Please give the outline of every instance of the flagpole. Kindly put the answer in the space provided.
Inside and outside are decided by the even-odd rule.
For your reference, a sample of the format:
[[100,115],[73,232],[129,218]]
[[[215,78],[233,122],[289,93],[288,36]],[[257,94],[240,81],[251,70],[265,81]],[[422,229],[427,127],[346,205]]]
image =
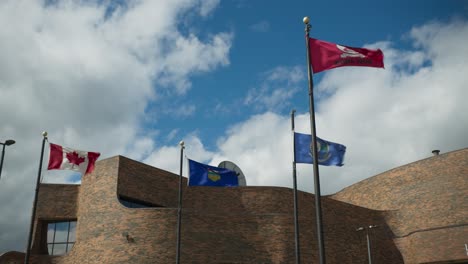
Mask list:
[[31,246],[33,233],[35,216],[36,214],[37,199],[38,197],[39,187],[41,176],[42,167],[44,151],[45,142],[47,139],[47,132],[45,131],[42,133],[43,137],[42,146],[41,151],[39,167],[36,185],[34,200],[33,204],[31,220],[30,225],[28,241],[24,263],[27,264],[29,263],[30,253]]
[[176,264],[180,264],[180,243],[181,223],[181,219],[182,211],[181,213],[182,201],[182,180],[183,164],[183,160],[184,140],[179,143],[181,149],[180,150],[180,169],[179,182],[178,203],[178,210],[177,231],[177,237],[176,258]]
[[293,140],[293,160],[292,164],[293,168],[293,189],[294,209],[294,213],[295,235],[295,248],[296,264],[300,264],[300,254],[299,233],[298,212],[297,191],[297,187],[296,166],[296,162],[295,151],[296,153],[295,144],[295,135],[294,137],[295,125],[294,120],[295,110],[291,110],[291,125]]
[[310,28],[309,19],[308,17],[304,17],[303,21],[305,25],[306,39],[307,61],[308,76],[309,86],[309,103],[310,121],[312,140],[313,167],[314,177],[315,200],[316,214],[317,236],[318,240],[319,252],[319,256],[320,264],[325,264],[325,248],[324,244],[322,223],[321,204],[320,182],[319,178],[318,157],[315,120],[314,100],[313,93],[313,78],[310,63],[309,35]]

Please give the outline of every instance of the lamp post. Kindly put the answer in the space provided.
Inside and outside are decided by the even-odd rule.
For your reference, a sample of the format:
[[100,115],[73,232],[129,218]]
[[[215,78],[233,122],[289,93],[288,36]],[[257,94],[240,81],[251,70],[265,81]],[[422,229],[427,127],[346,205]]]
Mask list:
[[2,149],[2,153],[0,163],[0,177],[1,179],[1,175],[3,164],[5,150],[5,146],[9,146],[15,144],[15,141],[11,139],[8,139],[10,140],[6,140],[4,143],[0,143],[0,145],[3,145]]
[[361,231],[366,230],[367,247],[368,257],[368,263],[371,264],[372,264],[371,247],[371,243],[369,235],[369,229],[375,228],[379,226],[376,225],[370,225],[368,226],[360,227],[356,229],[357,232]]

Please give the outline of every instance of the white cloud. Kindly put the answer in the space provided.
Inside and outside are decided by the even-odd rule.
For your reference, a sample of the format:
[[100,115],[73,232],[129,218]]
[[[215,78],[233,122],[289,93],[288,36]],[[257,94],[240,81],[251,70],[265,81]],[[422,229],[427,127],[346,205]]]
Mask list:
[[296,66],[294,67],[277,67],[269,71],[262,74],[261,81],[258,87],[253,88],[248,91],[247,95],[244,99],[244,105],[253,105],[255,109],[260,110],[279,111],[287,107],[288,107],[288,102],[299,90],[299,84],[304,78],[304,74],[300,67]]
[[[180,170],[180,155],[181,149],[180,144],[176,146],[156,146],[155,151],[147,158],[143,162],[152,166],[167,170],[177,174],[179,174]],[[185,144],[184,153],[184,161],[185,157],[201,162],[205,162],[210,159],[213,155],[213,153],[207,150],[203,145],[201,141],[197,135],[193,134],[183,139]],[[182,175],[187,175],[186,169],[184,170]]]
[[[466,47],[454,48],[468,40],[468,23],[456,21],[452,24],[431,24],[411,30],[414,43],[418,43],[419,50],[407,51],[397,50],[388,45],[382,47],[386,56],[386,69],[358,68],[339,68],[327,73],[317,88],[322,92],[329,92],[330,96],[319,102],[316,115],[318,135],[325,139],[341,143],[347,146],[345,166],[341,168],[321,167],[321,176],[322,192],[327,193],[335,192],[346,186],[385,170],[430,156],[433,149],[440,149],[444,152],[468,147],[468,122],[464,122],[468,111],[466,82],[468,84],[468,66],[462,62],[468,60],[468,51]],[[232,157],[242,157],[238,165],[243,169],[248,181],[259,182],[266,185],[277,183],[289,186],[289,177],[290,145],[283,143],[288,134],[289,120],[276,116],[273,122],[270,113],[253,118],[245,123],[246,128],[232,134],[226,142],[220,145],[222,155]],[[298,131],[309,133],[308,115],[299,115],[296,123]],[[312,169],[310,165],[300,165],[299,175],[311,175]],[[233,148],[232,140],[242,146],[253,144],[257,146],[254,153],[251,149]],[[256,167],[270,167],[274,164],[276,170],[269,173],[261,173]],[[300,188],[311,191],[314,184],[300,184]],[[262,162],[260,153],[269,152],[269,159]],[[281,149],[271,150],[269,144],[284,145]],[[264,128],[259,136],[258,127]],[[268,144],[255,144],[257,140]],[[402,63],[410,66],[401,68]]]
[[217,164],[224,160],[230,160],[237,164],[244,172],[248,185],[287,186],[288,178],[290,174],[292,152],[291,139],[291,130],[288,120],[289,119],[267,111],[265,114],[254,116],[245,122],[231,127],[227,133],[226,138],[218,141],[218,145],[220,150],[213,158],[213,164]]
[[176,117],[183,118],[191,116],[195,113],[196,109],[196,106],[194,105],[190,105],[184,104],[186,105],[181,105],[179,106],[175,109],[169,109],[165,110],[166,113],[172,115],[170,116]]
[[168,133],[166,137],[166,141],[170,141],[175,138],[176,134],[177,135],[179,131],[179,129],[174,129],[172,130]]
[[206,16],[212,12],[219,4],[220,0],[204,0],[206,1],[201,0],[200,3],[200,15],[202,16]]
[[261,21],[256,23],[250,26],[250,29],[255,32],[268,32],[270,29],[270,23],[268,21],[264,20]]
[[[180,17],[196,19],[200,16],[207,16],[215,8],[219,1],[184,0],[176,1],[133,1],[121,6],[115,5],[112,13],[106,5],[110,1],[54,1],[45,6],[42,1],[0,1],[0,23],[7,26],[0,27],[0,121],[0,142],[12,138],[18,142],[7,149],[0,185],[0,200],[10,202],[0,205],[0,251],[24,249],[28,227],[41,144],[41,132],[47,129],[51,142],[82,150],[100,151],[103,158],[115,155],[123,155],[138,159],[150,158],[157,144],[150,135],[158,132],[148,131],[148,135],[140,135],[140,126],[148,103],[166,99],[175,93],[183,94],[191,87],[189,77],[195,73],[204,73],[229,64],[229,53],[233,36],[230,32],[217,32],[201,39],[195,34],[187,36],[179,31]],[[48,172],[44,174],[45,182],[77,181],[75,175],[65,173]],[[187,106],[181,113],[182,117],[190,114],[196,109]],[[185,27],[190,30],[189,22]]]
[[166,57],[166,66],[162,70],[161,83],[165,85],[171,84],[175,84],[176,88],[179,93],[185,93],[188,88],[190,88],[190,83],[186,77],[189,74],[193,72],[204,72],[212,70],[217,67],[229,65],[229,60],[227,56],[230,49],[233,35],[226,33],[220,33],[212,38],[210,43],[202,43],[198,38],[193,35],[191,35],[187,38],[180,36],[173,40],[173,52]]
[[155,142],[154,142],[153,138],[147,137],[148,136],[144,136],[137,138],[127,151],[127,157],[137,160],[141,160],[145,158],[151,154],[155,146]]
[[[414,43],[425,43],[414,50],[399,50],[392,47],[391,43],[378,43],[371,46],[383,48],[386,58],[386,69],[365,68],[359,67],[335,69],[326,73],[316,88],[321,93],[328,93],[327,97],[318,102],[318,110],[316,114],[318,135],[325,139],[347,145],[347,150],[344,167],[328,167],[320,166],[320,173],[322,194],[330,194],[359,181],[395,167],[432,156],[432,149],[441,149],[442,153],[468,147],[468,122],[465,122],[468,105],[465,101],[468,96],[466,85],[468,81],[468,66],[460,62],[468,60],[468,53],[462,49],[446,48],[468,41],[468,23],[458,21],[454,24],[433,24],[411,30]],[[292,153],[291,144],[292,140],[289,116],[283,116],[273,112],[266,112],[251,117],[244,122],[232,126],[218,142],[218,150],[213,152],[204,152],[203,159],[212,165],[217,165],[220,161],[229,160],[235,162],[243,170],[249,185],[278,186],[292,186]],[[298,188],[313,193],[313,176],[312,165],[298,164]],[[309,113],[298,113],[296,120],[296,131],[310,134]],[[287,77],[276,69],[264,75],[266,80],[289,80],[295,78]],[[272,87],[269,93],[275,92]]]

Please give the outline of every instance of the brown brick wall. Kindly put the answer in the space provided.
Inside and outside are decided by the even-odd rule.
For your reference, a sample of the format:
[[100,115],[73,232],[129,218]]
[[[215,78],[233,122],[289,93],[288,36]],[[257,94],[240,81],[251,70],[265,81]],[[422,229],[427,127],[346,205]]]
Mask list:
[[[35,255],[34,260],[39,263],[175,263],[178,176],[120,156],[99,161],[94,172],[83,177],[81,187],[71,186],[69,199],[64,197],[67,191],[56,186],[41,185],[41,217],[45,219],[51,217],[78,217],[77,232],[77,242],[69,254],[59,257]],[[379,186],[373,179],[360,183],[333,196],[322,198],[324,232],[327,263],[367,263],[366,232],[356,232],[357,226],[380,225],[371,231],[373,262],[381,263],[415,263],[462,258],[456,250],[466,226],[459,226],[448,229],[422,230],[415,232],[415,228],[431,228],[436,223],[462,224],[464,213],[456,212],[437,218],[439,207],[450,202],[455,209],[460,209],[460,199],[447,195],[439,200],[424,192],[417,194],[418,188],[412,197],[423,197],[417,202],[396,202],[391,199],[404,199],[390,192],[387,197],[374,189]],[[227,188],[205,187],[187,187],[185,178],[184,185],[181,244],[181,263],[294,263],[293,191],[289,188],[271,187],[245,187]],[[401,188],[410,191],[408,175],[416,175],[420,181],[426,179],[426,189],[437,195],[444,194],[438,188],[450,188],[454,185],[443,181],[431,183],[422,175],[430,171],[439,174],[450,175],[451,179],[459,180],[459,172],[452,177],[453,169],[444,170],[443,166],[458,164],[451,159],[460,157],[456,155],[436,166],[424,159],[424,166],[435,166],[432,170],[417,168],[414,163],[409,165],[410,174],[402,167],[398,168],[399,174],[391,180],[380,176],[383,184],[381,192]],[[299,214],[302,263],[318,263],[314,200],[314,194],[299,192]],[[137,209],[126,208],[117,200],[118,194],[166,207]],[[464,186],[456,186],[456,191],[464,192]],[[454,247],[442,246],[452,241]],[[444,255],[433,252],[448,250]],[[47,202],[58,203],[47,208]],[[36,246],[34,254],[42,253]],[[423,250],[415,251],[423,246],[428,246]],[[396,210],[378,211],[383,208]],[[64,198],[60,201],[53,201],[59,197]],[[403,211],[404,205],[411,209]],[[131,237],[129,242],[126,237],[126,233]],[[443,155],[434,158],[447,158]],[[70,204],[75,200],[75,206]]]
[[[118,175],[118,194],[128,197],[143,201],[147,201],[165,207],[177,207],[178,197],[178,188],[179,184],[178,179],[174,179],[175,175],[166,171],[143,164],[121,156],[119,158],[120,165]],[[187,185],[186,178],[183,178],[183,186]]]
[[25,254],[22,252],[12,251],[1,254],[0,255],[0,263],[5,264],[11,264],[22,263],[23,260],[24,262]]
[[463,245],[468,242],[466,238],[468,222],[468,148],[429,158],[390,170],[346,188],[330,198],[371,209],[388,210],[382,214],[395,236],[395,240],[404,258],[406,263],[421,263],[447,260],[468,259]]
[[77,217],[78,200],[80,185],[49,184],[41,184],[39,190],[37,208],[37,212],[36,216],[39,218],[58,219],[68,219]]
[[[69,254],[61,257],[53,257],[42,256],[34,259],[39,263],[169,263],[175,262],[176,230],[177,212],[175,207],[177,198],[178,176],[122,157],[115,157],[110,159],[100,161],[94,173],[83,177],[79,195],[78,207],[77,242]],[[184,180],[184,192],[181,239],[181,263],[294,263],[294,238],[292,190],[287,188],[259,187],[229,188],[187,187]],[[383,219],[377,212],[325,198],[323,202],[325,240],[328,263],[365,263],[367,259],[365,241],[362,234],[356,232],[355,228],[361,224],[379,223],[385,226]],[[318,260],[315,225],[314,196],[300,191],[299,196],[302,263],[314,263]],[[402,263],[402,259],[391,239],[385,236],[376,235],[375,239],[385,246],[376,248],[377,259]],[[170,206],[166,208],[129,209],[121,205],[117,198],[117,193],[156,204]],[[132,242],[127,241],[126,234],[130,235]],[[47,210],[59,210],[59,207],[54,207]],[[57,215],[55,211],[46,214]],[[381,228],[384,234],[387,228]]]
[[77,219],[78,196],[79,196],[80,185],[48,184],[41,184],[39,189],[37,206],[36,211],[36,217],[34,225],[32,245],[32,252],[43,254],[47,254],[47,223],[51,221],[59,221],[64,220]]
[[464,260],[464,264],[468,262],[467,253],[465,247],[465,243],[467,243],[468,225],[463,226],[445,227],[444,228],[424,231],[415,232],[408,236],[400,238],[396,238],[395,241],[405,257],[405,263],[430,263],[434,262],[439,263],[443,263],[447,260]]
[[[468,205],[461,203],[465,197],[456,194],[468,194],[468,148],[461,150],[435,156],[399,167],[369,178],[350,186],[331,196],[334,199],[376,210],[394,210],[413,205],[416,203],[430,201],[431,203],[443,200],[439,205],[453,207],[468,206]],[[455,212],[453,213],[463,214],[468,211],[463,212]]]

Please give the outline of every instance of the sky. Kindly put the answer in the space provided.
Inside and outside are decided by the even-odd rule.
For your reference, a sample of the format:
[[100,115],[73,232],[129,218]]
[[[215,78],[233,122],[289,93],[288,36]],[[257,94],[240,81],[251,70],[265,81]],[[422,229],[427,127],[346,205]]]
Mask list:
[[[319,167],[322,195],[335,193],[352,184],[399,166],[430,157],[433,149],[441,149],[441,154],[468,147],[468,73],[468,2],[459,0],[371,1],[333,1],[286,1],[208,0],[134,1],[114,0],[50,1],[0,0],[0,78],[0,143],[13,138],[17,143],[6,147],[0,183],[0,251],[25,250],[41,150],[42,132],[47,130],[49,142],[81,150],[101,152],[100,160],[120,155],[175,173],[179,171],[180,140],[185,140],[185,154],[188,158],[215,166],[225,159],[236,163],[244,172],[248,186],[269,186],[292,187],[292,137],[290,123],[290,111],[296,109],[296,132],[310,133],[307,69],[303,17],[309,15],[312,27],[311,37],[348,46],[381,49],[385,57],[385,68],[343,67],[313,75],[318,137],[347,146],[343,167]],[[49,171],[42,169],[42,183],[79,183],[81,175],[68,171]],[[298,189],[314,193],[312,165],[298,164]],[[44,164],[48,163],[48,150],[46,146]]]

